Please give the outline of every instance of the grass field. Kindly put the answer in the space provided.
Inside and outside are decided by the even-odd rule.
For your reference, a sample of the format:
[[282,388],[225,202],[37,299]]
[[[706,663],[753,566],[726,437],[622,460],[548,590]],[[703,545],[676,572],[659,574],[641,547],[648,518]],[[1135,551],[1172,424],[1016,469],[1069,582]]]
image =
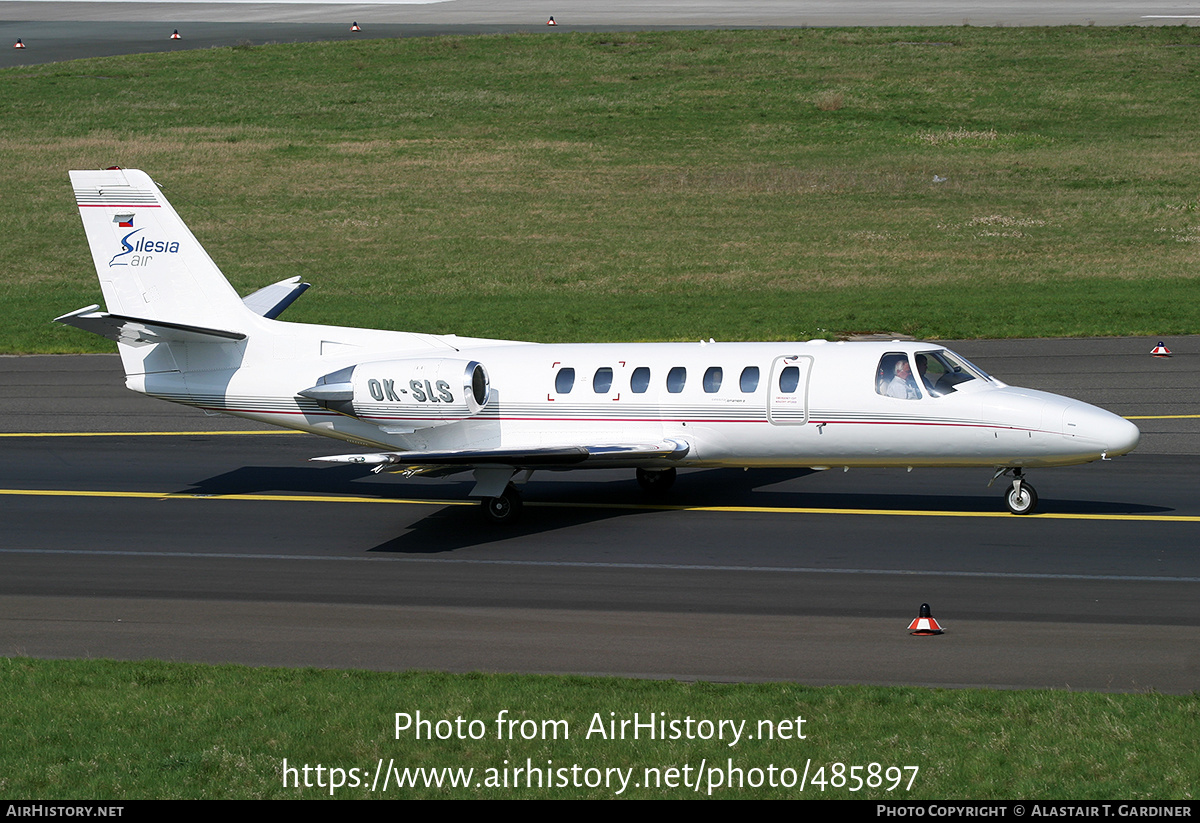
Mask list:
[[148,169],[242,293],[298,272],[316,285],[287,319],[536,340],[787,339],[889,330],[927,337],[1158,334],[1198,332],[1196,271],[1200,247],[1200,111],[1191,104],[1200,66],[1200,32],[1192,28],[962,28],[521,35],[233,48],[81,61],[0,71],[0,151],[10,178],[4,201],[16,225],[0,238],[6,322],[0,352],[106,350],[107,343],[47,321],[101,298],[65,174],[67,168],[118,165]]
[[[315,797],[644,798],[709,796],[725,798],[1020,799],[1093,800],[1194,799],[1200,757],[1193,737],[1200,718],[1200,697],[844,687],[811,688],[793,684],[732,685],[592,678],[256,669],[157,663],[40,661],[0,658],[0,691],[6,710],[0,713],[0,798],[282,798]],[[368,790],[380,759],[398,769],[474,769],[473,786]],[[674,739],[611,736],[610,720],[632,720],[634,713],[680,724],[663,729]],[[516,784],[512,768],[555,769],[540,789]],[[628,786],[582,785],[601,776],[585,769],[621,769]],[[317,786],[316,765],[345,770],[340,789]],[[721,739],[699,721],[746,720],[737,739],[728,725]],[[292,767],[311,766],[306,789],[301,771],[284,787],[283,759]],[[729,787],[731,769],[741,769],[742,787]],[[430,727],[416,740],[417,711]],[[802,792],[798,784],[807,764],[809,778]],[[396,712],[410,716],[398,732]]]

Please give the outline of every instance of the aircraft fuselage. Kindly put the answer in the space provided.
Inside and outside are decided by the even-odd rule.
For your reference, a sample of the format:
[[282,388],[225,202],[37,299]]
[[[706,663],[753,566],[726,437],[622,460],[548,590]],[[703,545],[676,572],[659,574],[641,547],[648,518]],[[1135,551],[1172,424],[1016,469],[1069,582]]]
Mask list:
[[[690,446],[685,457],[614,460],[608,465],[785,466],[961,466],[1040,467],[1084,463],[1130,451],[1140,436],[1133,423],[1094,406],[1050,393],[1008,386],[974,368],[970,378],[943,392],[917,387],[917,397],[892,397],[878,389],[879,363],[893,357],[937,356],[945,347],[923,342],[815,342],[798,343],[516,344],[507,341],[445,350],[352,357],[352,400],[337,409],[297,394],[326,374],[338,371],[338,360],[286,370],[277,362],[268,369],[219,370],[187,376],[188,391],[147,391],[167,399],[381,448],[406,450],[487,449],[535,449],[577,444],[680,441]],[[473,411],[462,402],[467,389],[449,373],[430,377],[430,364],[481,363],[490,382],[487,402]]]

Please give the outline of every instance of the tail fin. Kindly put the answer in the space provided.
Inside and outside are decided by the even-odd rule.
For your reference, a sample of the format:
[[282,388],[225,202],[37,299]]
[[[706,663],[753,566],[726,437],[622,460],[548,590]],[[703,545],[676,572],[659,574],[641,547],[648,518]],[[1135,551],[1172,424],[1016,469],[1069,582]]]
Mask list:
[[140,170],[71,171],[69,174],[109,313],[165,323],[244,331],[253,315],[147,174]]

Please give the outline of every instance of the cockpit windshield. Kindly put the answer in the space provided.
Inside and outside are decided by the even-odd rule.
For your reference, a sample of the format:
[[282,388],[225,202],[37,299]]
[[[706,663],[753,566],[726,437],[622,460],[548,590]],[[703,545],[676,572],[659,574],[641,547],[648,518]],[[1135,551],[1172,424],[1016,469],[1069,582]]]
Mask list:
[[959,387],[971,381],[989,382],[991,377],[959,355],[944,349],[916,353],[915,359],[917,370],[925,386],[929,387],[929,393],[933,396],[940,396],[957,391]]

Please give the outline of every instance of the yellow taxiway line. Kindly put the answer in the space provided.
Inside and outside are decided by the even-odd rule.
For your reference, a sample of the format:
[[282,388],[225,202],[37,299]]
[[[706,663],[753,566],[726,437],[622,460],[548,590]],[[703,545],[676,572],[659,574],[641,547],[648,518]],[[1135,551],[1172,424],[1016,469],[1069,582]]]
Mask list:
[[[1200,522],[1200,516],[1172,515],[1044,513],[1018,516],[1005,512],[977,512],[934,510],[913,510],[748,506],[706,506],[657,504],[525,501],[525,505],[530,507],[658,511],[787,514],[983,518],[1006,518],[1024,521],[1047,520],[1082,520],[1195,523]],[[253,502],[365,503],[379,504],[383,503],[434,506],[477,506],[478,502],[463,500],[421,499],[318,495],[228,494],[201,494],[125,491],[62,490],[54,489],[0,489],[0,496],[123,498],[161,500],[211,500]]]
[[1125,416],[1124,419],[1133,420],[1168,419],[1191,419],[1200,418],[1200,414],[1184,414],[1182,415],[1151,415]]

